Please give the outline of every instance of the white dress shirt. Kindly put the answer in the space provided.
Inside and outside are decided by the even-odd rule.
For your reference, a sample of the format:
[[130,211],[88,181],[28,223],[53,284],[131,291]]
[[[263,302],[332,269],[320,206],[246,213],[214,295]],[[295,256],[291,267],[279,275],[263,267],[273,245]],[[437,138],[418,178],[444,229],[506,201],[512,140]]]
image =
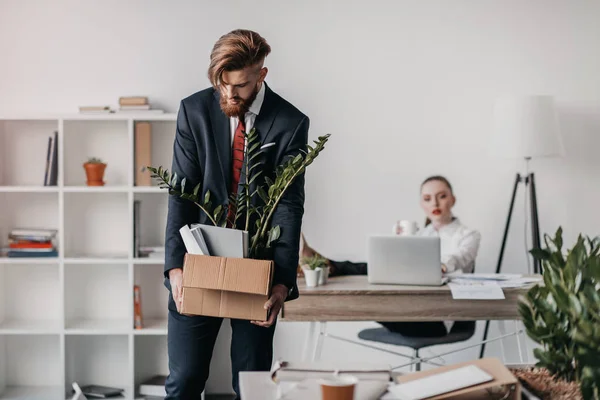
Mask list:
[[[246,133],[249,133],[254,126],[255,120],[261,109],[264,100],[265,94],[265,85],[263,82],[256,97],[245,116],[245,123]],[[233,140],[239,121],[238,117],[230,117],[230,128],[231,140],[230,142],[233,146]]]
[[[473,273],[481,237],[480,233],[463,225],[458,218],[454,218],[452,222],[436,230],[432,223],[417,232],[417,236],[426,236],[431,237],[436,236],[440,237],[441,255],[441,263],[446,265],[447,269],[447,275],[455,275],[465,273]],[[449,333],[454,323],[453,321],[443,321]]]
[[452,222],[436,230],[432,223],[418,231],[417,235],[430,237],[435,236],[440,237],[441,249],[441,263],[446,265],[448,274],[473,273],[481,237],[480,233],[463,225],[458,218],[454,218]]

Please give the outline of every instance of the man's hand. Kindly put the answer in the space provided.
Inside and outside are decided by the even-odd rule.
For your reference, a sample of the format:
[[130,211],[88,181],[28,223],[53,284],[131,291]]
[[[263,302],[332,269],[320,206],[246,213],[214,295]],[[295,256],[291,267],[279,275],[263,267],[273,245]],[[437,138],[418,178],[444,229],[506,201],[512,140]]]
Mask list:
[[171,288],[172,295],[176,305],[177,311],[181,313],[182,301],[182,292],[183,268],[174,268],[169,271],[169,277]]
[[270,314],[267,321],[250,321],[254,324],[263,327],[267,328],[273,325],[287,297],[288,293],[288,288],[282,284],[278,284],[273,286],[271,295],[267,302],[265,303],[264,308],[270,310]]

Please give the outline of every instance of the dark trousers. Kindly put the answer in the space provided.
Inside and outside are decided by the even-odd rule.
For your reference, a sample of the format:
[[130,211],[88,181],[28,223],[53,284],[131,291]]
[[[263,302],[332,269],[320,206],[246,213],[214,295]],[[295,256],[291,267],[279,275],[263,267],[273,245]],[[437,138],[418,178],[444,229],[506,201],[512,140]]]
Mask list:
[[[389,330],[410,337],[441,337],[447,335],[447,329],[444,323],[440,321],[432,322],[378,322]],[[334,261],[330,260],[330,264],[332,268],[330,277],[349,275],[367,275],[367,263],[358,263],[347,261]]]
[[[209,368],[215,342],[222,322],[222,318],[199,316],[186,316],[178,313],[171,294],[169,295],[168,338],[169,374],[165,385],[167,394],[165,400],[199,400],[209,375]],[[254,325],[245,320],[231,319],[232,334],[231,345],[232,385],[238,399],[240,398],[239,383],[239,371],[267,371],[271,369],[273,352],[273,336],[275,329],[275,324],[269,328],[265,328]]]

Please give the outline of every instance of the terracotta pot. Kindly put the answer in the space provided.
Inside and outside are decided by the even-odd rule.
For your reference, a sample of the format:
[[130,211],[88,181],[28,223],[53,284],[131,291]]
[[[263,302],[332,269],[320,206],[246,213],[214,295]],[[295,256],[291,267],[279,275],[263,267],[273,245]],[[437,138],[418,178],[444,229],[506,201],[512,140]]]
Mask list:
[[104,184],[103,178],[105,169],[108,164],[102,163],[84,163],[83,166],[86,172],[87,178],[87,182],[86,182],[88,186],[103,186]]
[[510,372],[519,380],[523,387],[524,399],[527,398],[532,400],[541,399],[564,400],[581,400],[582,398],[579,386],[576,382],[567,382],[561,379],[556,378],[549,373],[546,369],[534,367],[526,367],[522,368],[509,368]]

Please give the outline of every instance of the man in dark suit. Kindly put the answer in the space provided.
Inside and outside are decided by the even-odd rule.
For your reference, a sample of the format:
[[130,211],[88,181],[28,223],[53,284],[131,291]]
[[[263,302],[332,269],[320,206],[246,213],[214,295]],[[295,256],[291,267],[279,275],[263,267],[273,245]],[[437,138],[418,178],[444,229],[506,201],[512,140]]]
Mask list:
[[[237,29],[221,37],[214,46],[208,73],[212,87],[196,93],[182,100],[179,109],[173,152],[172,172],[187,179],[186,187],[194,187],[200,182],[202,197],[209,189],[213,204],[227,205],[230,193],[238,191],[242,164],[237,154],[243,155],[244,133],[256,127],[263,149],[263,176],[274,177],[276,167],[284,162],[287,157],[295,156],[307,148],[309,119],[291,104],[272,91],[264,81],[268,71],[263,62],[271,50],[265,39],[255,32]],[[199,399],[209,374],[209,367],[215,341],[222,322],[221,318],[181,315],[179,311],[181,304],[183,258],[186,250],[178,230],[185,224],[210,222],[197,206],[190,201],[169,195],[166,235],[165,284],[169,290],[168,348],[170,373],[166,383],[167,399]],[[281,235],[273,251],[275,267],[271,296],[264,306],[271,311],[267,322],[231,320],[232,335],[231,356],[234,392],[239,396],[238,375],[240,371],[269,370],[272,363],[272,344],[277,316],[284,302],[298,297],[296,282],[299,243],[304,206],[304,177],[300,176],[289,188],[274,213],[271,224],[281,226]]]

